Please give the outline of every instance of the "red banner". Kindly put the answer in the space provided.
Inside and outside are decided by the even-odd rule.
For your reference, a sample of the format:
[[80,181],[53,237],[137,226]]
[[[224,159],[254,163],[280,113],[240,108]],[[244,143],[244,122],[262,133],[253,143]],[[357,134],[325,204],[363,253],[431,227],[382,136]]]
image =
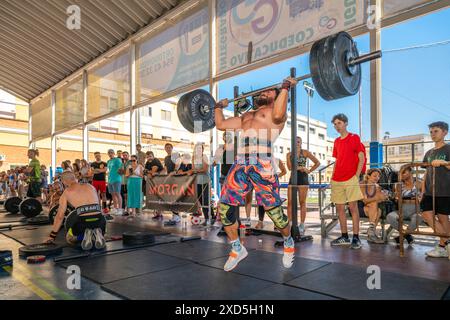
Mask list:
[[186,212],[197,212],[198,202],[197,204],[196,179],[196,175],[189,176],[185,175],[158,175],[146,180],[146,207],[150,209],[167,211]]

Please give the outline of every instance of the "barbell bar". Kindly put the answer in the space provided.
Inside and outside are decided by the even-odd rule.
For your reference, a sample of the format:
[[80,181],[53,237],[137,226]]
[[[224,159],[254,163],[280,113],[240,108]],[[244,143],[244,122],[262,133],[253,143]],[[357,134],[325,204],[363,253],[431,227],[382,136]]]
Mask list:
[[[355,43],[351,36],[345,32],[338,33],[316,41],[311,48],[309,61],[310,69],[310,74],[304,75],[294,79],[298,82],[311,78],[317,93],[325,100],[329,101],[355,95],[359,91],[362,77],[360,64],[383,57],[380,50],[368,53],[360,56]],[[215,127],[214,110],[216,107],[216,102],[210,93],[202,89],[197,89],[182,96],[179,100],[177,106],[177,111],[180,121],[184,128],[193,133],[205,131]],[[227,101],[236,103],[252,96],[256,96],[262,92],[272,89],[279,88],[282,85],[279,83],[245,93]]]

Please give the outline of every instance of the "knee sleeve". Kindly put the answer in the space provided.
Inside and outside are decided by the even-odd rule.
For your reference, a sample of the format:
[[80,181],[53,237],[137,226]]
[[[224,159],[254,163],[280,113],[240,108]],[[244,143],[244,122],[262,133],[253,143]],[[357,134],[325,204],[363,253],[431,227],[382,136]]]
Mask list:
[[225,226],[229,226],[234,224],[235,223],[237,219],[236,214],[237,210],[235,210],[239,207],[235,206],[231,206],[227,204],[223,203],[219,203],[219,212],[222,224]]
[[284,229],[289,223],[288,216],[283,213],[283,210],[281,206],[279,206],[266,211],[268,215],[278,229]]

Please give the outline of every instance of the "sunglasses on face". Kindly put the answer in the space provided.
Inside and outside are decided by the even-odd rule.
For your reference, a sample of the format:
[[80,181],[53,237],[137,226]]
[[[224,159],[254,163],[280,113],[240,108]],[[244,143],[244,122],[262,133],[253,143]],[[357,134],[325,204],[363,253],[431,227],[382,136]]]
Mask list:
[[136,160],[132,159],[131,158],[131,162],[136,162]]

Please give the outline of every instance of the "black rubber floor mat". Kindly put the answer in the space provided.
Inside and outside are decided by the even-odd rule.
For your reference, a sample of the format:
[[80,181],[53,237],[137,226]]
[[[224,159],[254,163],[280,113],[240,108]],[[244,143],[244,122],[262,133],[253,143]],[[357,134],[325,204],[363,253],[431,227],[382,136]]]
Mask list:
[[153,300],[237,300],[242,299],[254,292],[262,291],[271,286],[273,283],[213,268],[192,263],[168,270],[150,273],[140,276],[113,282],[102,286],[103,289],[126,299]]
[[16,222],[23,222],[24,216],[21,214],[14,214],[3,212],[4,213],[0,213],[0,224],[4,224]]
[[55,262],[61,262],[70,260],[74,259],[91,257],[114,253],[129,251],[133,250],[146,249],[150,247],[168,244],[173,243],[179,241],[180,237],[172,235],[156,235],[154,243],[141,245],[124,245],[122,241],[123,240],[109,241],[106,244],[106,248],[101,250],[93,249],[89,251],[84,251],[79,247],[68,247],[68,246],[63,249],[63,253],[55,258]]
[[336,298],[321,294],[289,286],[285,285],[276,284],[272,286],[259,291],[254,293],[249,296],[244,298],[244,300],[336,300]]
[[127,231],[129,232],[140,231],[147,231],[152,233],[156,235],[164,235],[171,234],[168,232],[159,230],[159,229],[140,226],[120,223],[110,222],[107,225],[106,233],[106,237],[117,236],[122,236],[123,233]]
[[[11,230],[5,230],[1,231],[2,234],[24,245],[29,245],[41,243],[45,242],[47,240],[52,229],[52,226],[49,225],[45,226],[23,226],[15,228]],[[60,245],[66,245],[65,236],[63,231],[59,232],[55,242]]]
[[386,272],[380,271],[379,279],[372,271],[360,267],[337,263],[332,263],[320,269],[299,277],[286,283],[293,286],[338,297],[345,299],[369,300],[375,300],[379,299],[388,300],[440,300],[448,288],[449,284],[444,282],[422,278],[408,276],[396,273]]
[[[249,251],[247,258],[241,261],[237,267],[232,272],[255,277],[261,279],[281,284],[307,273],[318,269],[329,264],[329,262],[296,257],[293,266],[289,269],[284,268],[282,264],[282,254],[274,253],[258,250]],[[224,257],[202,262],[202,264],[217,268],[222,269],[226,261],[227,257]]]
[[[51,224],[46,226],[35,226],[19,227],[12,230],[0,230],[0,232],[6,236],[11,238],[24,245],[29,245],[43,242],[47,240],[51,230],[52,230]],[[157,235],[166,235],[170,233],[157,230],[150,230],[147,228],[125,224],[122,224],[110,222],[107,224],[105,237],[107,241],[113,236],[122,236],[122,233],[126,231],[149,231]],[[56,242],[61,245],[66,245],[64,232],[63,228],[58,234]]]
[[101,284],[137,276],[152,272],[165,270],[189,263],[188,261],[141,249],[127,252],[117,253],[71,260],[56,264],[66,268],[71,265],[77,265],[80,269],[83,276],[97,283]]
[[228,256],[230,249],[230,245],[215,242],[204,240],[195,240],[193,241],[183,242],[154,247],[149,248],[148,250],[180,258],[189,260],[195,262],[200,262],[220,257],[224,257]]

